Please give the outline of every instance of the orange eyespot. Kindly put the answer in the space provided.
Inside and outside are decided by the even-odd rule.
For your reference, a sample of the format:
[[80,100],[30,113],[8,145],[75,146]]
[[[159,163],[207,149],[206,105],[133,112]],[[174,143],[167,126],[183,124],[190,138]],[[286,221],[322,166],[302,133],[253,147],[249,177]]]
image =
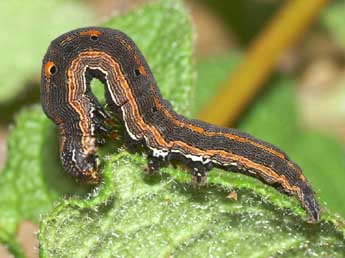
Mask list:
[[56,74],[57,72],[57,68],[54,62],[50,61],[48,61],[45,66],[45,74],[47,78],[50,78],[51,76]]

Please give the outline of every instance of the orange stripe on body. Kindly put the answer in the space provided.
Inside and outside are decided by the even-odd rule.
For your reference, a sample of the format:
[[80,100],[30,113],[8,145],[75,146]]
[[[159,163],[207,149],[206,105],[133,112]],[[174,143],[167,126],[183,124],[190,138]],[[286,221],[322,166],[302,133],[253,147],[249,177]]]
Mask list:
[[[77,58],[72,61],[72,62],[67,72],[68,78],[68,101],[69,103],[72,107],[79,115],[80,120],[79,123],[79,127],[82,133],[81,145],[85,153],[92,153],[96,151],[92,146],[90,150],[90,148],[93,144],[91,143],[90,130],[89,130],[91,122],[89,117],[84,108],[82,104],[76,97],[77,83],[74,75],[79,64],[81,60],[81,58]],[[84,87],[86,87],[85,84]]]
[[[129,104],[132,109],[133,120],[142,132],[148,132],[152,133],[154,139],[159,146],[157,147],[164,149],[171,150],[173,146],[178,146],[187,153],[196,156],[212,157],[218,155],[225,160],[234,161],[244,165],[249,169],[251,168],[256,170],[280,183],[288,191],[296,193],[301,200],[301,189],[297,186],[290,185],[290,184],[286,179],[284,175],[279,175],[270,168],[252,161],[242,156],[237,155],[221,150],[203,150],[189,145],[187,142],[175,141],[166,142],[158,130],[153,126],[145,123],[140,114],[136,100],[126,79],[121,69],[121,65],[112,58],[112,57],[105,53],[100,51],[86,51],[79,54],[78,59],[82,59],[84,57],[101,57],[114,68],[114,72],[119,81],[119,84],[123,89]],[[283,154],[272,149],[250,140],[236,135],[205,131],[204,129],[193,125],[184,123],[176,119],[168,110],[164,109],[158,98],[153,94],[154,101],[157,107],[158,108],[163,109],[164,114],[166,115],[179,126],[189,128],[201,134],[209,136],[225,135],[231,139],[243,142],[247,142],[253,145],[268,151],[273,154],[281,158],[286,158]],[[81,106],[75,105],[78,101],[74,101],[69,97],[70,101],[80,115],[81,118],[88,117],[80,110],[82,110]],[[87,133],[87,131],[83,124],[79,124],[83,132]],[[70,91],[74,94],[74,88],[70,85]],[[69,72],[74,69],[69,68]]]
[[[297,173],[301,180],[305,181],[306,180],[304,176],[298,167],[295,166],[292,162],[288,160],[284,154],[267,146],[243,137],[229,133],[215,132],[209,131],[205,131],[204,128],[190,124],[187,124],[175,118],[167,109],[163,109],[164,114],[171,119],[172,122],[181,127],[186,127],[196,132],[209,137],[218,136],[223,136],[228,138],[232,140],[238,141],[244,143],[248,143],[254,146],[264,150],[276,156],[281,159],[285,160],[288,164],[289,168],[290,167]],[[157,98],[155,98],[155,103],[160,100]],[[163,105],[159,105],[155,104],[160,107]]]

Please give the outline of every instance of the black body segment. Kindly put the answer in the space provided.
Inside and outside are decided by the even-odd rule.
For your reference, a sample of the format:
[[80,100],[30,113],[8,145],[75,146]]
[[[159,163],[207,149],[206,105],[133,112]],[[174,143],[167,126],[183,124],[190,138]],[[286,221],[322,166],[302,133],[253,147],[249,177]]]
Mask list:
[[320,211],[313,190],[297,164],[290,160],[286,154],[274,146],[235,129],[221,128],[201,121],[191,120],[174,112],[169,102],[163,99],[148,65],[134,42],[122,32],[108,28],[91,27],[74,30],[62,35],[52,42],[43,60],[42,70],[41,101],[46,114],[60,128],[60,154],[63,166],[75,176],[91,183],[99,183],[99,168],[96,153],[110,129],[106,122],[111,118],[92,93],[89,82],[95,77],[103,82],[105,89],[105,95],[108,106],[125,128],[125,140],[132,150],[139,145],[146,147],[149,158],[147,172],[152,173],[161,166],[173,160],[179,160],[186,164],[191,170],[193,182],[204,183],[208,172],[214,165],[228,171],[239,172],[257,178],[267,184],[271,185],[284,193],[297,196],[301,203],[308,213],[310,222],[320,221]]

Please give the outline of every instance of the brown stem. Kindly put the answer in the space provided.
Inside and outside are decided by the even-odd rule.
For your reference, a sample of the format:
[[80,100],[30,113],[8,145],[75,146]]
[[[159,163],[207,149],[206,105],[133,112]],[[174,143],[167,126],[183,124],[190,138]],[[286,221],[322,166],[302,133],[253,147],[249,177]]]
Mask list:
[[252,44],[242,62],[225,82],[224,85],[218,93],[200,113],[199,118],[218,125],[230,127],[264,84],[267,79],[272,73],[279,58],[284,51],[292,45],[301,37],[312,22],[316,18],[320,11],[330,0],[290,0],[275,16],[264,30]]

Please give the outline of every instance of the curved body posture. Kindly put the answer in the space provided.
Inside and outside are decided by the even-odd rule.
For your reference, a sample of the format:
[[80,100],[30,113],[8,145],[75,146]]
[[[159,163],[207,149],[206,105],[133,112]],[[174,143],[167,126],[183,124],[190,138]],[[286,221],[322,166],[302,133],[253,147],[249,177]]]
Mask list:
[[122,32],[106,28],[90,27],[75,30],[62,35],[52,42],[44,58],[42,69],[41,102],[46,115],[56,123],[60,130],[60,155],[64,167],[75,176],[92,183],[99,182],[98,163],[96,153],[98,146],[104,142],[104,136],[108,131],[107,123],[109,116],[91,92],[90,83],[94,76],[104,83],[106,99],[109,109],[113,111],[125,128],[125,140],[129,146],[145,146],[149,159],[148,168],[149,172],[154,172],[163,164],[173,160],[179,160],[186,164],[191,170],[193,182],[202,183],[205,179],[208,171],[214,166],[230,171],[239,172],[259,179],[285,193],[297,196],[301,203],[308,213],[310,222],[320,221],[320,211],[313,190],[297,164],[290,160],[286,154],[274,146],[234,129],[222,128],[201,121],[191,120],[174,112],[169,102],[163,99],[148,65],[133,41]]

